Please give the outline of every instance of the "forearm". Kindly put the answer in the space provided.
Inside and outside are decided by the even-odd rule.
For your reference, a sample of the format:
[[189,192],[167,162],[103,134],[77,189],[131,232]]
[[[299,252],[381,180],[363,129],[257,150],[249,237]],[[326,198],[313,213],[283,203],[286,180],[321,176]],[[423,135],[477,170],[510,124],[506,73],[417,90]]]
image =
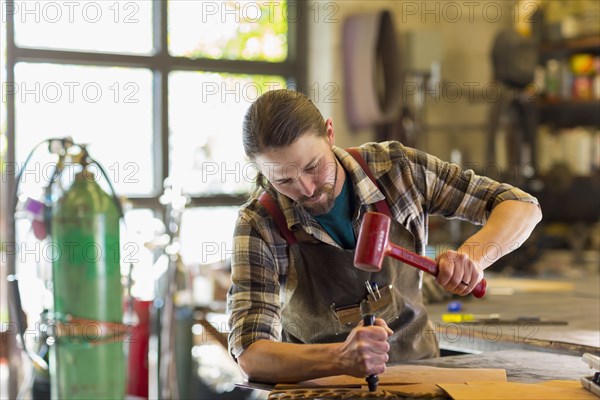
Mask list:
[[341,343],[323,344],[298,344],[274,342],[266,340],[258,340],[252,344],[241,354],[238,360],[240,366],[249,379],[253,381],[271,383],[297,382],[319,377],[343,374],[344,369],[340,360],[340,351]]
[[465,253],[478,264],[481,269],[487,268],[500,258],[519,248],[530,235],[534,228],[541,219],[541,211],[537,205],[522,201],[508,200],[501,203],[494,208],[485,225],[475,234],[468,239],[456,252]]

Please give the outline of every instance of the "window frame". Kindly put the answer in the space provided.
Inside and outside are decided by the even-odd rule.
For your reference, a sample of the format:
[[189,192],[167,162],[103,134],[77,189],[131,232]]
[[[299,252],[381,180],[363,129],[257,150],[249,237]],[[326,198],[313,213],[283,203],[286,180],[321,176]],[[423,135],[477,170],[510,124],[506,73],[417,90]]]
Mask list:
[[[168,49],[168,1],[152,0],[152,29],[154,53],[150,55],[140,55],[109,53],[103,53],[18,47],[15,43],[14,26],[14,15],[8,12],[6,17],[7,41],[7,82],[14,82],[14,67],[18,62],[68,64],[86,66],[145,68],[153,72],[153,159],[154,169],[153,192],[151,196],[134,196],[128,197],[134,208],[149,208],[164,216],[164,208],[159,201],[164,179],[168,176],[169,166],[169,102],[169,73],[175,71],[194,71],[241,74],[279,75],[292,82],[298,90],[304,91],[307,86],[307,18],[288,19],[288,56],[286,60],[278,62],[235,60],[193,59],[170,55]],[[191,195],[190,207],[233,206],[243,204],[246,195],[217,194],[209,196]],[[7,163],[15,163],[15,95],[7,92]],[[7,239],[14,241],[14,216],[9,215]],[[302,0],[287,0],[303,13],[306,9],[306,2]],[[13,193],[15,182],[15,175],[7,178],[8,193]],[[14,0],[6,0],[5,7],[12,7]]]
[[[296,89],[302,91],[307,90],[307,57],[308,27],[307,18],[288,19],[288,58],[281,62],[234,60],[192,59],[170,55],[168,49],[168,1],[152,0],[152,38],[154,50],[153,54],[143,55],[92,52],[19,47],[15,43],[15,22],[13,13],[6,13],[6,82],[15,82],[14,66],[19,62],[65,64],[84,66],[103,66],[151,69],[153,76],[153,104],[152,108],[153,128],[153,166],[154,170],[153,193],[149,196],[128,196],[134,208],[149,208],[166,222],[166,208],[158,201],[163,189],[163,181],[168,176],[169,166],[169,73],[175,71],[195,71],[240,74],[281,75],[289,82],[293,82]],[[15,114],[15,93],[6,93],[6,133],[7,145],[5,162],[9,165],[15,165],[16,161],[15,145],[16,133]],[[219,194],[210,196],[192,195],[189,207],[238,206],[245,201],[246,195]],[[14,243],[16,239],[15,215],[8,211],[13,200],[10,195],[14,192],[17,177],[13,174],[7,174],[4,188],[9,195],[6,202],[1,206],[6,217],[6,236],[3,241],[7,243]],[[16,266],[16,254],[6,253],[8,274],[14,274]],[[306,15],[307,5],[306,0],[288,0],[302,15]],[[9,394],[16,394],[16,380],[9,379]],[[4,7],[14,7],[15,0],[4,0]],[[14,371],[9,371],[9,376],[14,377]]]

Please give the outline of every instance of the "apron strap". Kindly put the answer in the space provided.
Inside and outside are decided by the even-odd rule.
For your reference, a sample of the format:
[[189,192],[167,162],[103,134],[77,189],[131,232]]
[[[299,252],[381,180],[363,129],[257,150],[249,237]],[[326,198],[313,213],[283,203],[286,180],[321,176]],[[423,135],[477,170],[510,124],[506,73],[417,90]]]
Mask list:
[[288,244],[288,245],[292,245],[297,243],[297,239],[293,232],[288,228],[286,220],[284,215],[269,193],[265,191],[258,198],[259,202],[263,205],[274,220],[280,231],[280,232]]
[[[297,239],[295,235],[288,227],[285,217],[279,207],[270,194],[265,191],[259,196],[258,200],[265,208],[274,220],[286,242],[290,245],[297,244]],[[377,187],[381,192],[381,190],[364,159],[360,154],[356,148],[347,148],[346,150],[358,163],[370,179]],[[377,202],[375,204],[377,211],[386,215],[392,217],[391,211],[385,199]]]
[[[370,179],[377,187],[381,192],[381,189],[376,180],[365,161],[356,148],[348,148],[344,150],[346,150],[358,163]],[[388,217],[392,217],[391,211],[385,199],[379,201],[374,204],[378,212],[387,215]]]

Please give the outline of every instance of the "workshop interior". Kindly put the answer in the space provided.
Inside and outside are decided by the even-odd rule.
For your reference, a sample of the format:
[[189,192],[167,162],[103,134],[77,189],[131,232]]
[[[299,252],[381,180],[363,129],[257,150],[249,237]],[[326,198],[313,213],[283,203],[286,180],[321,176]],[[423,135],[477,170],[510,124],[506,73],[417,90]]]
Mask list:
[[[320,0],[233,1],[159,0],[53,2],[2,0],[1,7],[0,201],[0,399],[247,399],[354,398],[351,390],[364,390],[362,398],[369,398],[364,378],[332,377],[295,385],[270,385],[247,381],[228,349],[227,293],[231,284],[232,237],[239,210],[253,190],[258,169],[244,154],[241,135],[243,117],[250,104],[266,91],[287,88],[303,92],[335,127],[337,147],[346,148],[373,141],[397,141],[526,191],[538,199],[544,216],[527,241],[486,270],[485,278],[470,296],[452,295],[425,276],[422,291],[440,351],[438,358],[391,366],[377,379],[389,398],[498,399],[599,399],[600,395],[600,2],[593,0],[370,1]],[[363,270],[378,270],[382,257],[407,257],[427,275],[435,275],[435,256],[445,249],[454,249],[481,227],[458,220],[431,216],[426,254],[407,254],[387,243],[364,243],[369,249],[384,245],[386,252],[362,261]],[[364,217],[370,230],[387,233],[389,221]]]

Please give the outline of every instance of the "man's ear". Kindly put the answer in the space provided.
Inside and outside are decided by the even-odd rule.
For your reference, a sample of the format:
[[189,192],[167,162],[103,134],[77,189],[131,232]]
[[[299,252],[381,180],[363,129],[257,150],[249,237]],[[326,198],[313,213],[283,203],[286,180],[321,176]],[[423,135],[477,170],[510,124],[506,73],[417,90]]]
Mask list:
[[326,127],[327,140],[330,146],[333,146],[335,143],[335,136],[332,119],[330,118],[329,118],[325,121]]

